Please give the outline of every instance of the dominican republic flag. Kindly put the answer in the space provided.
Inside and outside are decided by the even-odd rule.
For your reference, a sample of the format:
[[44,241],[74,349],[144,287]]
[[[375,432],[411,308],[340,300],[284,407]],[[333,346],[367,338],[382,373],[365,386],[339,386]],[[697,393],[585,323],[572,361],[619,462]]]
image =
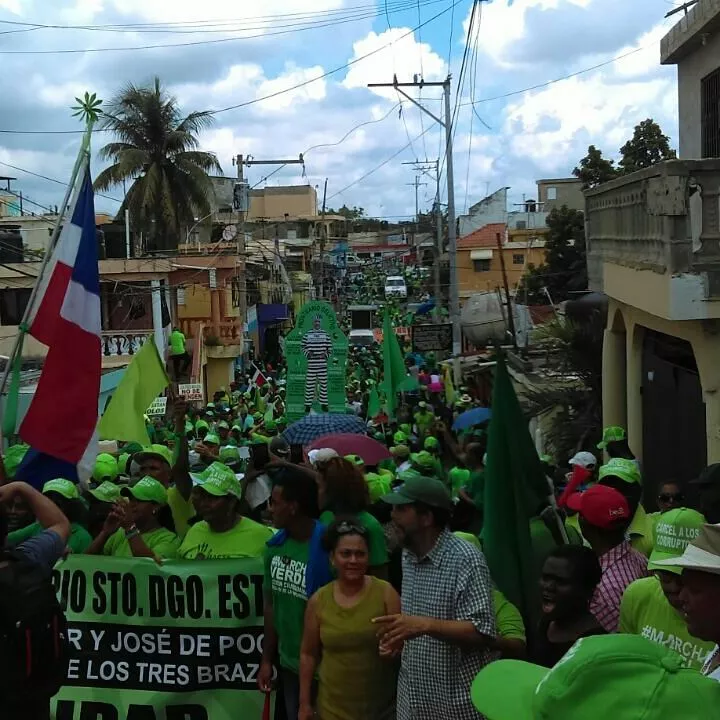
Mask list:
[[259,388],[267,383],[267,379],[257,366],[253,362],[254,373],[251,379],[252,384],[256,387]]
[[19,429],[19,434],[31,447],[17,473],[17,477],[39,487],[47,480],[62,477],[76,481],[85,481],[91,474],[96,458],[98,441],[96,431],[101,370],[101,325],[98,259],[93,192],[88,161],[80,168],[69,220],[65,222],[51,258],[39,283],[38,291],[29,316],[29,334],[47,346],[48,352],[33,399]]

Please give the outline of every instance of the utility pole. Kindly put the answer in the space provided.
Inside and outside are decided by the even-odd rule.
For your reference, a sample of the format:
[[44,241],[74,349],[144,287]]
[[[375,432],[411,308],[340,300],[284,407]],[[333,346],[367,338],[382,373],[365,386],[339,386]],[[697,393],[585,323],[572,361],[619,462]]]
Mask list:
[[419,182],[420,176],[416,175],[415,179],[413,183],[407,183],[407,185],[415,188],[415,210],[416,232],[418,232],[419,220],[419,199],[418,190],[420,186],[425,186],[428,184]]
[[509,285],[507,276],[501,237],[501,233],[496,233],[496,241],[500,259],[505,296],[508,320],[508,330],[511,334],[513,347],[517,350],[517,341],[512,303],[509,292]]
[[321,213],[320,258],[320,300],[324,300],[324,252],[327,236],[326,228],[324,220],[325,218],[327,191],[328,180],[326,177],[324,184],[322,207]]
[[[450,277],[450,315],[452,323],[453,345],[453,355],[458,359],[462,351],[462,341],[460,321],[459,293],[457,271],[457,234],[455,208],[453,151],[452,120],[450,104],[451,77],[449,74],[444,82],[427,82],[421,81],[405,83],[399,83],[395,75],[392,83],[372,83],[367,87],[391,87],[401,94],[444,128],[446,137],[445,150],[448,196],[448,250]],[[438,117],[402,89],[406,87],[442,87],[444,96],[444,120]],[[454,378],[456,383],[460,382],[460,370],[459,363],[454,363]]]

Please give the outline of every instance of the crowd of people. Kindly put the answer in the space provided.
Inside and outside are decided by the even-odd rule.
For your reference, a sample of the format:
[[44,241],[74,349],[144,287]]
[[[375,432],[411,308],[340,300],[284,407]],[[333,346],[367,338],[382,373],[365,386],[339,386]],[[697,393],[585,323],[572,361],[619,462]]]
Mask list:
[[[406,352],[408,371],[418,382],[390,419],[380,411],[368,418],[370,395],[380,381],[382,364],[377,349],[357,348],[348,362],[348,412],[367,418],[369,436],[387,448],[386,459],[370,465],[358,455],[343,456],[330,446],[297,453],[286,440],[283,367],[264,367],[267,383],[257,388],[245,374],[201,408],[175,398],[168,421],[147,421],[152,444],[145,447],[130,443],[98,456],[90,485],[85,490],[67,479],[53,479],[39,491],[13,478],[27,448],[13,445],[4,453],[0,491],[0,545],[48,571],[67,553],[166,560],[264,558],[264,638],[258,690],[276,693],[276,717],[282,720],[386,720],[575,718],[615,712],[617,718],[720,717],[720,621],[720,464],[710,465],[694,484],[697,507],[671,479],[659,485],[654,512],[645,512],[650,498],[622,427],[606,427],[599,448],[580,451],[566,463],[541,458],[554,496],[530,523],[535,589],[525,616],[495,584],[483,554],[483,508],[488,421],[454,432],[453,420],[479,404],[470,387],[459,387],[451,403],[436,358]],[[26,702],[17,718],[47,718],[48,699],[35,692],[30,711]]]

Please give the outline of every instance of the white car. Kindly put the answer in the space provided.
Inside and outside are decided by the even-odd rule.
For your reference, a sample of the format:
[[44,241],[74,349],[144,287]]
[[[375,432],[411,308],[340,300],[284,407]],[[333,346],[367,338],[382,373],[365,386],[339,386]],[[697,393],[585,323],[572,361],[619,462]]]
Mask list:
[[355,329],[350,331],[348,338],[350,345],[367,347],[375,344],[375,340],[374,331],[367,329]]
[[386,297],[396,296],[398,297],[407,298],[407,287],[404,278],[401,276],[388,276],[385,281],[385,287],[384,291]]

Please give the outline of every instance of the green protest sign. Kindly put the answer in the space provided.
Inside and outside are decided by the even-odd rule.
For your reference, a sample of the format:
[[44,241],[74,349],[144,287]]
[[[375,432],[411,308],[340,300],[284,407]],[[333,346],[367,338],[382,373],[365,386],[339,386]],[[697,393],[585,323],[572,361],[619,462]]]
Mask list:
[[311,408],[327,412],[344,413],[346,404],[346,366],[348,350],[348,340],[338,326],[336,312],[329,303],[314,301],[305,304],[297,315],[295,327],[287,336],[285,342],[285,356],[287,361],[286,416],[292,421],[303,417]]
[[53,579],[60,599],[66,608],[70,654],[67,683],[53,700],[54,720],[236,720],[240,717],[261,718],[264,698],[255,685],[261,658],[263,635],[262,602],[263,565],[261,559],[155,563],[150,559],[71,556],[55,569]]

